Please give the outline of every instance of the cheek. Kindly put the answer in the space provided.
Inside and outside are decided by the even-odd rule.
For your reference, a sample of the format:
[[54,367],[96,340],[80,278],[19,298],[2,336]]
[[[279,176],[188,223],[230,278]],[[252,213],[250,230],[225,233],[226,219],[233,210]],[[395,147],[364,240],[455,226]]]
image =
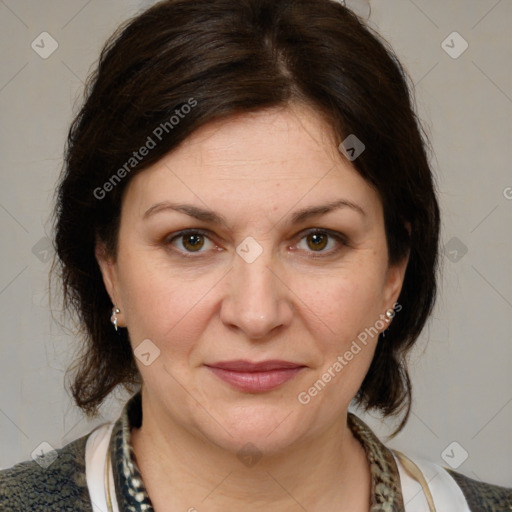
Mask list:
[[368,274],[351,273],[342,278],[326,280],[321,293],[317,291],[308,295],[312,306],[309,314],[310,326],[320,317],[323,325],[322,331],[325,335],[312,331],[315,338],[315,348],[318,352],[319,364],[306,392],[317,393],[314,399],[320,404],[330,404],[331,413],[347,407],[359,389],[372,361],[378,340],[378,332],[375,328],[376,321],[379,317],[379,283],[374,279],[365,278]]
[[140,259],[137,266],[135,261],[126,261],[123,274],[123,303],[125,307],[126,320],[132,343],[134,347],[144,339],[149,338],[162,349],[174,352],[187,349],[205,328],[205,323],[210,313],[208,309],[208,291],[214,288],[219,279],[215,276],[204,276],[200,279],[179,275],[171,269],[158,266],[145,266]]
[[313,288],[308,280],[303,281],[301,298],[304,305],[305,315],[308,310],[313,323],[315,318],[323,325],[322,329],[329,333],[329,337],[338,348],[340,343],[344,343],[356,337],[364,329],[374,324],[380,313],[379,309],[381,302],[381,284],[375,277],[375,271],[363,270],[359,271],[351,269],[350,271],[343,270],[337,275],[332,275],[316,282]]

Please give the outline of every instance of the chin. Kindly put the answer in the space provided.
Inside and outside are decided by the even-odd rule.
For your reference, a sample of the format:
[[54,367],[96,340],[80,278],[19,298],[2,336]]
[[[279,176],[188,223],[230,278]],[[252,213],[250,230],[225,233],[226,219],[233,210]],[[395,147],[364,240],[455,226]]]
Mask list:
[[204,436],[220,447],[237,455],[245,447],[266,455],[278,454],[295,442],[301,436],[301,430],[305,428],[304,421],[297,425],[297,415],[285,410],[280,406],[278,412],[275,407],[263,406],[259,409],[244,407],[238,407],[232,414],[222,413],[223,420],[220,425],[215,422],[210,424],[210,428],[200,428]]

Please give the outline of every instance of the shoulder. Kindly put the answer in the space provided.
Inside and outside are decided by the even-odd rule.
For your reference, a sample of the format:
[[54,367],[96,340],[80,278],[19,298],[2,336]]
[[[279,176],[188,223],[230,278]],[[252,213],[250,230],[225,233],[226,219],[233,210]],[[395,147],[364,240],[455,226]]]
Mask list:
[[462,474],[449,469],[445,468],[450,475],[461,489],[471,509],[472,510],[482,512],[497,512],[512,511],[512,489],[483,482],[472,479]]
[[474,480],[449,468],[439,465],[421,458],[411,458],[396,450],[392,450],[399,469],[403,495],[405,503],[411,502],[412,510],[428,510],[427,502],[429,498],[425,495],[430,494],[436,506],[441,510],[454,510],[468,512],[512,512],[512,489]]
[[13,512],[29,510],[34,511],[86,511],[90,512],[91,508],[85,473],[85,447],[89,434],[47,455],[47,460],[21,462],[8,469],[0,471],[0,509]]

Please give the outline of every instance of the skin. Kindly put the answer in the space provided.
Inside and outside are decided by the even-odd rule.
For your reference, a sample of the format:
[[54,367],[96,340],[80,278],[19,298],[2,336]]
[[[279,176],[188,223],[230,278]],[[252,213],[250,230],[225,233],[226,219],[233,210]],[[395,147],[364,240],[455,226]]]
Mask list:
[[[143,480],[157,512],[170,510],[227,511],[307,511],[332,510],[369,511],[370,469],[363,450],[346,425],[347,411],[371,363],[378,337],[370,337],[367,344],[306,406],[298,401],[299,393],[307,390],[346,352],[359,333],[371,326],[398,300],[408,259],[389,267],[382,206],[379,196],[338,151],[337,144],[324,121],[306,106],[291,106],[241,115],[203,126],[163,159],[131,179],[123,199],[117,256],[111,258],[100,243],[96,253],[111,300],[120,310],[119,325],[127,328],[134,349],[147,338],[160,350],[160,354],[148,367],[137,360],[142,379],[143,427],[132,430],[132,443]],[[269,392],[249,393],[232,388],[204,366],[208,363],[235,359],[257,360],[282,359],[306,366],[292,379]],[[168,201],[210,210],[225,217],[226,225],[200,220],[167,207],[143,217],[150,207]],[[324,205],[344,198],[362,207],[364,215],[347,206],[291,224],[291,216],[300,209]],[[263,252],[250,264],[235,251],[248,235],[256,239]],[[250,441],[262,457],[251,468],[243,464],[236,454]],[[307,232],[315,227],[345,236],[346,245],[325,234],[317,246]],[[206,230],[205,238],[177,237],[178,231],[191,228]]]

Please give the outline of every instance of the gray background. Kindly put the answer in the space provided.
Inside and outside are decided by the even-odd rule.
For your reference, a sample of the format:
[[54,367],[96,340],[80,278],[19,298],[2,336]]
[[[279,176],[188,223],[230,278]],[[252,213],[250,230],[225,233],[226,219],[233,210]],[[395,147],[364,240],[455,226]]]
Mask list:
[[[512,41],[510,34],[512,3],[507,0],[437,1],[418,0],[373,0],[370,22],[391,42],[415,83],[419,112],[432,139],[435,155],[433,162],[439,185],[442,214],[443,273],[435,312],[410,360],[415,402],[406,429],[388,444],[405,452],[453,467],[474,478],[512,486],[512,183],[512,70]],[[119,23],[152,2],[110,0],[0,0],[0,37],[3,50],[0,69],[1,149],[0,228],[1,232],[0,301],[2,327],[0,361],[0,468],[28,458],[43,441],[56,448],[88,432],[92,425],[117,416],[124,394],[108,401],[95,423],[86,421],[71,401],[63,386],[65,370],[76,347],[72,333],[64,331],[50,316],[48,278],[51,254],[46,237],[50,234],[49,214],[69,124],[81,101],[83,82],[99,54],[103,42]],[[44,60],[30,45],[45,30],[59,43],[56,51]],[[363,416],[383,439],[391,431],[394,423],[374,417]],[[368,12],[364,2],[353,0],[346,3],[362,14]],[[464,43],[451,32],[457,31],[470,46],[457,59],[449,55],[459,53]]]

